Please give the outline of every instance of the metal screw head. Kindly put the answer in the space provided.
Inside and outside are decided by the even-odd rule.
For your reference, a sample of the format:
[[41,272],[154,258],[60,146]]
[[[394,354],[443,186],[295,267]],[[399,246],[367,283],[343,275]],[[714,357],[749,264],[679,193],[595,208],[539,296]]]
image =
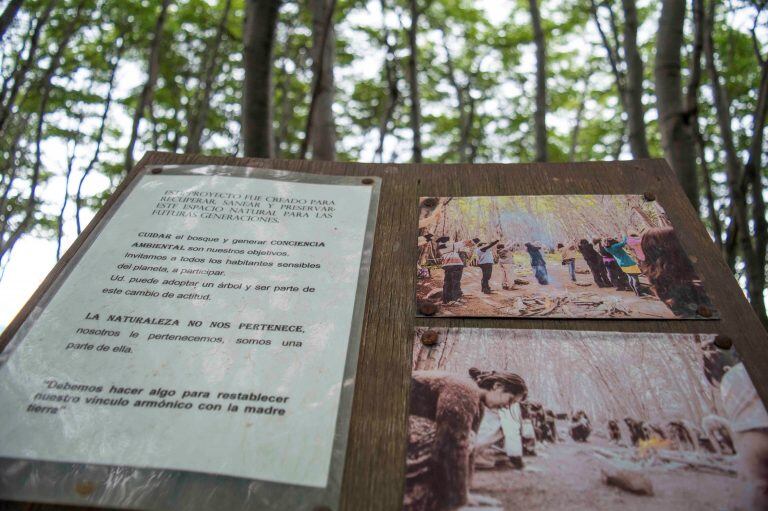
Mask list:
[[723,350],[730,350],[733,345],[733,342],[731,338],[725,335],[721,334],[716,336],[713,342],[716,347]]
[[710,308],[705,305],[700,305],[697,309],[697,314],[700,316],[707,318],[712,317],[712,312]]
[[431,208],[436,206],[438,201],[434,198],[432,197],[428,197],[430,198],[425,198],[421,205],[424,207]]
[[437,332],[433,330],[428,330],[422,334],[421,339],[422,344],[426,346],[432,346],[437,344],[439,336]]
[[152,174],[160,174],[162,171],[162,169],[160,168],[153,168],[151,171]]
[[77,494],[81,496],[86,496],[92,494],[96,490],[96,486],[94,482],[90,481],[80,481],[75,484],[74,490]]
[[374,182],[374,180],[370,178],[365,178],[361,180],[362,184],[369,185],[373,184]]
[[656,197],[654,193],[652,192],[647,192],[643,194],[644,199],[647,201],[651,202],[656,200]]
[[438,309],[434,303],[429,302],[424,302],[419,305],[418,310],[421,315],[430,316],[435,315]]

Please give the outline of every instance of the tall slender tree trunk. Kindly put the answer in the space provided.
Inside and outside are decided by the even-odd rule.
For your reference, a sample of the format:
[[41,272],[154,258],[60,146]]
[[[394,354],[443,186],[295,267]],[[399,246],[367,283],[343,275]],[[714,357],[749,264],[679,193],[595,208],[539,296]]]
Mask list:
[[719,249],[723,250],[723,230],[715,202],[714,193],[712,188],[711,175],[707,161],[705,138],[699,126],[698,114],[699,102],[698,97],[702,73],[702,59],[704,42],[705,18],[703,0],[691,0],[693,24],[693,47],[690,57],[690,74],[685,96],[685,110],[689,117],[689,122],[695,142],[700,171],[697,175],[701,176],[700,182],[704,185],[704,196],[714,238]]
[[745,165],[745,185],[751,186],[752,209],[752,220],[754,224],[754,246],[753,263],[748,269],[748,287],[747,291],[752,305],[764,325],[768,326],[768,318],[766,311],[764,293],[766,285],[766,251],[768,243],[768,224],[766,220],[766,207],[762,179],[762,163],[765,125],[768,112],[768,63],[759,56],[761,68],[761,82],[758,92],[758,96],[753,117],[752,132],[747,161]]
[[417,41],[418,23],[420,12],[417,0],[410,0],[410,10],[411,22],[408,31],[409,56],[408,65],[408,74],[410,93],[410,123],[413,141],[412,160],[415,164],[423,161],[422,155],[421,132],[421,119],[420,96],[418,78],[418,48]]
[[534,116],[535,145],[536,149],[536,161],[543,162],[547,161],[548,157],[547,150],[547,131],[546,122],[547,100],[546,67],[546,55],[545,38],[542,26],[540,13],[538,4],[538,0],[529,0],[530,8],[530,13],[536,51],[536,108]]
[[28,52],[23,64],[15,72],[12,77],[13,83],[10,89],[6,89],[5,83],[3,89],[4,94],[0,98],[3,104],[0,107],[0,135],[5,135],[4,129],[13,111],[16,99],[27,76],[34,66],[36,62],[36,55],[39,48],[39,44],[42,33],[49,19],[55,4],[54,0],[49,0],[41,14],[37,17],[34,30],[33,30]]
[[[731,221],[726,238],[726,258],[730,260],[735,259],[735,251],[739,251],[744,261],[746,269],[746,289],[752,306],[764,324],[768,324],[763,297],[765,282],[765,256],[761,260],[759,255],[764,254],[765,247],[754,248],[750,226],[747,199],[749,187],[749,173],[742,164],[735,145],[729,101],[726,89],[722,86],[715,58],[716,51],[713,34],[716,2],[712,1],[709,5],[705,26],[704,49],[716,115],[725,155],[725,163],[731,211]],[[755,164],[760,165],[762,156],[761,152],[768,100],[768,77],[765,63],[763,63],[761,83],[758,93],[758,99],[753,118],[753,138],[750,147],[749,163],[753,169]],[[754,242],[765,242],[765,211],[761,196],[752,214],[761,210],[762,219],[753,218],[756,228],[758,223],[763,227],[763,233],[756,233]],[[762,183],[759,181],[759,193],[762,194]],[[753,153],[756,146],[760,149]]]
[[335,64],[335,31],[333,19],[335,0],[311,0],[313,44],[312,51],[312,68],[315,85],[312,101],[313,114],[309,132],[313,159],[331,161],[335,159],[336,128],[332,109],[335,95],[334,70]]
[[23,3],[23,0],[10,0],[6,7],[0,16],[0,40],[2,40],[7,30],[15,18],[17,14]]
[[245,78],[241,121],[242,125],[244,156],[270,158],[274,153],[274,143],[272,131],[273,112],[272,101],[272,72],[274,40],[278,19],[281,0],[246,0],[246,11],[244,29],[244,60]]
[[699,190],[697,178],[695,142],[691,123],[692,115],[686,108],[683,101],[681,73],[681,53],[687,0],[667,0],[662,3],[662,8],[657,35],[655,71],[655,83],[658,115],[661,135],[661,140],[665,155],[695,210],[699,210]]
[[154,97],[154,92],[159,72],[160,57],[163,34],[170,0],[163,0],[161,6],[156,23],[151,43],[148,64],[147,79],[142,89],[135,109],[130,137],[128,146],[126,150],[124,168],[125,172],[129,172],[133,168],[135,146],[138,139],[140,123],[144,117],[145,110],[150,107]]
[[83,170],[78,183],[74,200],[75,204],[75,217],[77,234],[79,235],[82,231],[81,215],[82,209],[82,196],[84,183],[92,171],[99,160],[109,113],[113,97],[117,72],[125,49],[125,40],[124,33],[121,33],[113,62],[110,71],[108,82],[107,94],[105,98],[99,126],[95,139],[95,148],[92,156],[85,168]]
[[637,44],[638,17],[635,0],[621,0],[624,12],[624,52],[627,70],[626,75],[625,93],[627,97],[626,102],[626,108],[628,117],[629,137],[630,148],[635,158],[650,158],[647,141],[644,116],[645,112],[642,98],[643,94],[643,63]]
[[188,137],[185,151],[195,153],[200,152],[202,135],[207,123],[208,113],[210,109],[210,100],[217,70],[219,66],[219,56],[221,44],[228,19],[231,6],[231,0],[226,0],[215,34],[206,49],[207,56],[201,75],[203,86],[198,100],[193,107],[195,111],[191,117],[188,129]]

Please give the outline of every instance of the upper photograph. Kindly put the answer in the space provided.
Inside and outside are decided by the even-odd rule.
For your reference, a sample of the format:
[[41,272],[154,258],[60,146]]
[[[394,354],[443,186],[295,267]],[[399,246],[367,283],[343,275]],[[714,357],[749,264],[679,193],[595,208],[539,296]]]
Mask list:
[[418,314],[428,316],[589,318],[628,319],[712,319],[718,316],[689,258],[678,239],[674,228],[661,205],[640,195],[548,195],[530,196],[425,197],[420,198],[416,300]]

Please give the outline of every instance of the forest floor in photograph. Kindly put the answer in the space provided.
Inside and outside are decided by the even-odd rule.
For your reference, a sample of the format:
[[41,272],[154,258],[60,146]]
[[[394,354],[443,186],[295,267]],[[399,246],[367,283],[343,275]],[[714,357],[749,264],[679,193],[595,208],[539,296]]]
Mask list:
[[[577,265],[577,282],[571,282],[567,267],[553,261],[548,267],[550,282],[546,287],[537,283],[530,268],[516,264],[514,277],[518,282],[513,289],[502,289],[503,274],[495,269],[490,281],[492,294],[484,294],[481,289],[482,272],[480,268],[469,266],[464,268],[461,285],[464,296],[459,301],[439,305],[438,316],[512,316],[516,317],[537,316],[562,317],[602,317],[615,318],[646,317],[652,319],[674,319],[674,313],[654,295],[649,293],[639,298],[630,291],[617,292],[614,288],[601,288],[595,285],[587,268]],[[444,271],[438,268],[430,270],[431,276],[417,281],[417,301],[423,301],[442,291]]]
[[[560,443],[544,447],[538,446],[537,457],[525,457],[526,465],[522,471],[511,468],[498,468],[491,470],[476,470],[473,480],[472,493],[497,499],[502,506],[469,506],[462,509],[475,511],[535,509],[649,510],[672,509],[711,510],[726,509],[735,498],[734,483],[736,479],[735,470],[731,475],[722,470],[696,469],[680,464],[660,463],[655,466],[642,466],[642,473],[652,484],[654,497],[633,494],[605,484],[605,474],[618,468],[611,463],[621,463],[625,468],[635,450],[610,444],[606,439],[596,439],[590,443],[578,443],[568,439]],[[719,457],[719,469],[729,462]],[[701,491],[702,487],[708,488],[706,493]]]

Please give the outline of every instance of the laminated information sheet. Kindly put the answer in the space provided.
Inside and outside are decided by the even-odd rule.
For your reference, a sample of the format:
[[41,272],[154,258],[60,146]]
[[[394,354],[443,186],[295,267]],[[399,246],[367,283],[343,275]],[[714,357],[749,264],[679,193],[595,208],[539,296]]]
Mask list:
[[[137,177],[12,340],[0,367],[0,458],[156,469],[220,475],[303,487],[326,488],[330,478],[340,481],[379,186],[378,179],[320,176],[238,167],[167,167],[148,169]],[[8,467],[7,462],[0,483],[1,495],[14,498]],[[134,506],[137,502],[111,499],[109,495],[92,502]],[[98,493],[99,478],[93,478],[91,491]],[[58,498],[44,492],[44,500]]]

